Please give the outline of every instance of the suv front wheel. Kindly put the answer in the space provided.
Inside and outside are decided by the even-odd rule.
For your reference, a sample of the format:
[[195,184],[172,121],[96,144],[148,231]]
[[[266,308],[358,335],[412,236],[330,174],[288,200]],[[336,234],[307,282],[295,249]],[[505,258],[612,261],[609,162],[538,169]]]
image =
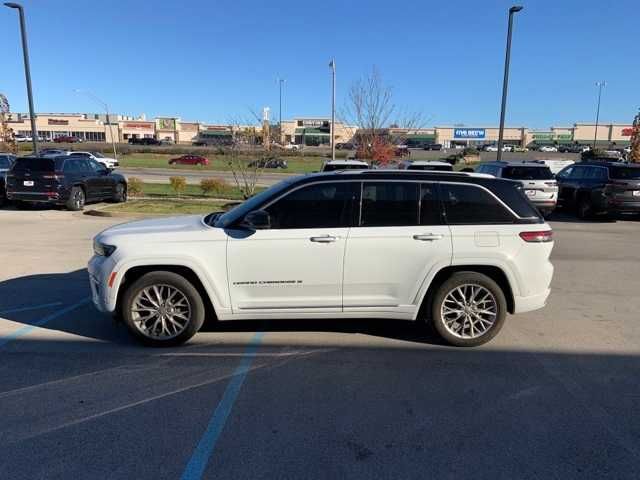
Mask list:
[[184,343],[194,336],[203,325],[205,317],[205,307],[201,296],[195,287],[182,276],[172,272],[161,271],[147,273],[137,280],[125,291],[122,301],[121,310],[124,321],[134,336],[144,344],[157,347],[174,346]]
[[450,345],[468,347],[481,345],[491,340],[501,329],[505,320],[507,308],[506,299],[504,293],[498,284],[488,276],[475,272],[459,272],[454,274],[441,285],[434,297],[432,307],[432,320],[435,328],[442,338]]

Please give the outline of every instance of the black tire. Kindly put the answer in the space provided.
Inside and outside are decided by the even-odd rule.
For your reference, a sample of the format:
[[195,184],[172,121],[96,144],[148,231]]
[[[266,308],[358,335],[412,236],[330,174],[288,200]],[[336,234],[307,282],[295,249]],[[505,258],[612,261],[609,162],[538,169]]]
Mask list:
[[[131,333],[137,340],[146,345],[156,347],[169,347],[183,344],[193,337],[201,328],[205,319],[205,307],[201,296],[196,288],[186,279],[182,276],[172,272],[162,271],[157,271],[145,274],[126,289],[122,297],[120,308],[123,320]],[[187,324],[179,334],[170,338],[162,339],[150,336],[142,332],[135,322],[133,308],[135,299],[144,289],[155,285],[168,286],[178,290],[187,300],[190,307],[190,313]]]
[[[506,318],[507,306],[505,295],[500,286],[492,279],[486,275],[475,272],[457,272],[445,281],[437,290],[433,298],[431,309],[431,317],[433,325],[438,334],[450,345],[462,347],[472,347],[481,345],[493,339],[500,331]],[[451,332],[445,323],[442,315],[444,299],[459,286],[470,285],[479,286],[488,291],[492,295],[495,302],[495,319],[492,324],[485,332],[478,336],[470,338],[463,338]]]
[[85,204],[86,198],[85,192],[82,187],[78,186],[74,186],[71,190],[69,197],[66,203],[66,209],[73,211],[79,211],[83,209]]
[[118,183],[116,186],[114,195],[112,200],[116,203],[125,203],[127,200],[127,189],[125,184],[123,183]]

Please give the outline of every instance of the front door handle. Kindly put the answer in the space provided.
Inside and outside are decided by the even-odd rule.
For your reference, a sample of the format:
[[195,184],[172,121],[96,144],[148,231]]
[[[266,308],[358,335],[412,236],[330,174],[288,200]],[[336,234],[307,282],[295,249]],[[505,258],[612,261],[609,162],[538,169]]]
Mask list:
[[326,236],[320,236],[310,237],[310,241],[312,242],[321,243],[331,243],[336,241],[337,239],[336,237],[328,235],[324,235]]
[[413,235],[413,239],[415,240],[424,241],[430,241],[441,240],[445,236],[441,234],[435,234],[429,233],[427,234],[421,234]]

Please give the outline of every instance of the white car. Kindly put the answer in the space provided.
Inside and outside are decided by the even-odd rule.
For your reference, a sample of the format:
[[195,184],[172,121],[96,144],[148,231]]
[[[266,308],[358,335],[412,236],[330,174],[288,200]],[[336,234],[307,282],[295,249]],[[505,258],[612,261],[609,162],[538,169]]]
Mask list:
[[435,161],[419,160],[413,161],[409,160],[405,160],[398,164],[398,169],[403,170],[418,170],[441,171],[454,171],[453,167],[450,163],[442,161]]
[[491,152],[498,152],[498,147],[494,145],[489,145],[484,147],[484,151]]
[[109,169],[112,170],[118,167],[119,163],[117,159],[110,158],[105,156],[99,152],[73,151],[68,153],[71,156],[79,156],[97,161]]
[[541,146],[539,150],[541,152],[549,153],[552,152],[558,152],[558,151],[557,147],[553,146],[549,146],[547,145],[545,146]]
[[542,308],[549,294],[553,271],[549,258],[554,243],[551,230],[515,182],[469,173],[374,170],[333,172],[292,177],[267,189],[226,213],[145,220],[110,227],[94,238],[94,255],[88,266],[93,302],[101,312],[118,312],[134,337],[149,345],[166,346],[184,343],[208,320],[378,318],[430,322],[449,344],[472,347],[487,342],[498,333],[508,313],[520,313]]
[[340,170],[354,170],[369,169],[370,167],[368,163],[362,160],[352,159],[347,159],[345,160],[331,160],[327,161],[323,164],[322,171],[325,172]]
[[15,142],[20,143],[30,142],[33,140],[32,136],[17,134],[18,135],[14,135],[14,138]]

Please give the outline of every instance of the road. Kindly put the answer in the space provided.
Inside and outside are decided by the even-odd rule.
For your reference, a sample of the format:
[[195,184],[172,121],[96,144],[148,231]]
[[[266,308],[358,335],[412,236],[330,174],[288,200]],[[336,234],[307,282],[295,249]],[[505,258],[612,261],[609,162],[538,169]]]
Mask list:
[[405,322],[368,320],[237,322],[210,324],[185,347],[163,350],[144,348],[132,342],[124,328],[86,303],[89,294],[85,264],[91,254],[91,237],[115,221],[55,210],[0,211],[0,348],[0,479],[190,479],[373,478],[636,479],[640,470],[640,326],[637,319],[640,308],[640,222],[582,223],[560,217],[552,223],[557,239],[553,255],[556,273],[549,305],[543,310],[510,318],[495,341],[476,349],[457,349],[443,346],[426,330]]
[[[136,177],[147,183],[159,183],[168,184],[171,176],[180,176],[185,177],[188,184],[199,184],[202,179],[207,178],[218,178],[223,179],[227,182],[233,184],[234,180],[233,174],[228,171],[200,170],[157,168],[120,168],[115,171],[124,174],[127,178]],[[260,186],[271,186],[292,174],[264,172],[257,183]]]
[[[226,171],[220,171],[196,169],[145,168],[121,168],[116,170],[128,177],[136,177],[147,183],[158,183],[169,184],[169,177],[178,175],[186,178],[188,184],[199,184],[202,179],[214,177],[223,179],[229,183],[234,183],[233,173]],[[515,153],[503,152],[503,159],[510,161],[541,159],[570,159],[575,160],[579,157],[575,154],[544,153],[538,152]],[[258,182],[259,186],[270,186],[293,174],[286,171],[275,173],[267,170],[262,174]],[[412,151],[411,158],[415,160],[437,160],[455,151],[440,152],[426,151],[417,149]],[[481,152],[481,161],[490,161],[496,159],[496,153],[488,152]]]

